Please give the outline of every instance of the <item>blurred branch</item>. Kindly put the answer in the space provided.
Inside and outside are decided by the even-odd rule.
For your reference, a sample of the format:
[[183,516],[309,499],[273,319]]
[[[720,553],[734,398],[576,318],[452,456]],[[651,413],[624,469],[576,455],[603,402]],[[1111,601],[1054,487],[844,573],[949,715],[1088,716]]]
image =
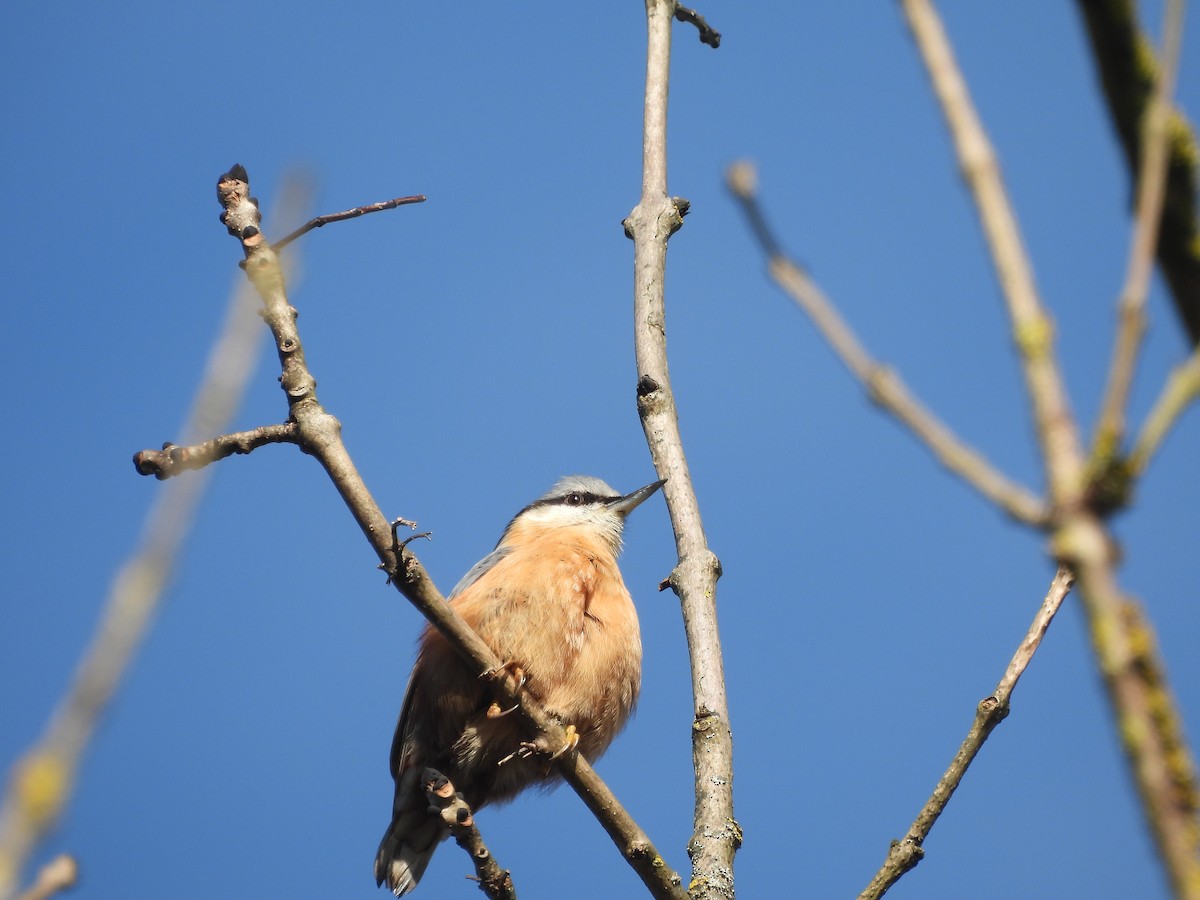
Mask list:
[[1137,203],[1126,276],[1119,303],[1119,322],[1111,366],[1099,417],[1093,453],[1101,461],[1113,459],[1120,454],[1126,431],[1126,412],[1139,349],[1146,327],[1145,309],[1162,211],[1167,163],[1167,124],[1180,53],[1183,11],[1183,0],[1169,0],[1164,31],[1164,60],[1144,116],[1142,145],[1147,149],[1142,156],[1138,181]]
[[978,704],[974,721],[958,752],[904,838],[892,843],[887,859],[866,889],[859,896],[859,900],[878,900],[905,874],[917,865],[924,856],[923,843],[964,777],[968,768],[994,729],[1009,714],[1011,695],[1019,679],[1031,661],[1052,621],[1071,587],[1073,576],[1065,566],[1060,566],[1034,620],[993,693]]
[[1021,354],[1022,365],[1043,455],[1052,506],[1058,509],[1073,502],[1072,493],[1082,490],[1082,456],[1077,426],[1069,408],[1053,347],[1053,324],[1041,304],[1021,235],[1003,184],[995,154],[979,120],[937,14],[928,0],[903,0],[901,4],[942,108],[957,152],[960,168],[973,196],[1012,321],[1014,338]]
[[[257,205],[249,195],[249,180],[245,168],[236,166],[219,178],[217,195],[225,209],[221,220],[240,242],[246,259],[242,265],[263,303],[262,315],[274,338],[282,371],[280,381],[289,405],[289,423],[294,423],[298,447],[318,460],[377,555],[390,582],[437,628],[459,655],[482,674],[502,671],[502,661],[447,603],[406,543],[397,541],[391,524],[383,515],[363,481],[341,439],[340,423],[320,405],[316,393],[316,381],[307,366],[296,322],[297,312],[289,302],[278,257],[259,231]],[[678,875],[665,865],[649,839],[580,754],[564,754],[555,763],[566,781],[573,787],[656,898],[678,900],[685,896]],[[492,679],[493,688],[506,705],[517,705],[524,721],[551,746],[562,746],[565,741],[564,728],[511,679]]]
[[1149,624],[1139,606],[1123,594],[1116,581],[1117,552],[1115,542],[1088,493],[1088,475],[1076,422],[1070,410],[1053,348],[1053,327],[1042,306],[992,149],[976,113],[937,14],[928,0],[902,0],[904,11],[946,117],[964,175],[974,197],[1009,309],[1031,400],[1052,503],[1053,550],[1058,560],[1070,567],[1078,582],[1098,664],[1147,820],[1174,889],[1181,896],[1200,898],[1200,826],[1196,814],[1200,802],[1191,755]]
[[19,896],[18,900],[47,900],[56,894],[74,887],[78,879],[78,864],[74,858],[67,854],[61,854],[42,867],[34,884]]
[[1161,393],[1146,420],[1128,460],[1129,476],[1135,478],[1143,474],[1153,456],[1157,451],[1166,435],[1176,423],[1184,410],[1200,396],[1200,348],[1196,348],[1186,362],[1175,368],[1168,378]]
[[727,186],[739,202],[768,260],[768,270],[774,280],[808,316],[847,368],[863,385],[871,400],[908,427],[949,471],[957,475],[1015,519],[1040,527],[1048,523],[1047,511],[1042,501],[1025,488],[1009,480],[977,451],[964,443],[913,396],[899,376],[893,370],[871,357],[831,302],[804,270],[785,255],[767,223],[757,198],[755,173],[750,163],[740,161],[727,171]]
[[436,810],[458,845],[468,853],[475,868],[481,890],[492,900],[516,900],[516,892],[509,872],[498,864],[487,847],[474,821],[471,809],[446,776],[432,768],[425,768],[422,779],[431,809]]
[[[1141,33],[1136,18],[1136,4],[1130,0],[1077,0],[1088,30],[1093,58],[1099,73],[1104,95],[1131,174],[1144,170],[1142,159],[1143,138],[1142,124],[1159,78],[1158,63],[1151,42]],[[1200,344],[1200,230],[1197,223],[1197,161],[1200,157],[1194,129],[1179,111],[1171,109],[1166,125],[1168,147],[1167,180],[1156,252],[1179,315],[1193,345]]]
[[716,612],[716,586],[721,564],[707,545],[697,500],[683,447],[667,363],[664,288],[668,238],[681,227],[688,201],[667,195],[667,121],[672,19],[676,9],[675,0],[646,0],[648,41],[644,112],[642,193],[623,226],[634,243],[634,332],[638,409],[646,439],[658,476],[667,480],[664,490],[674,532],[679,561],[668,581],[680,599],[691,663],[694,702],[693,755],[696,797],[693,835],[688,847],[694,869],[689,891],[692,899],[734,896],[733,861],[742,836],[734,817],[732,788],[733,764],[724,671]]
[[[157,609],[207,483],[206,476],[175,480],[157,497],[147,516],[140,544],[112,582],[99,625],[67,691],[41,737],[14,768],[0,813],[0,899],[12,896],[30,853],[56,823],[71,795],[80,763],[98,724],[111,702]],[[256,362],[260,326],[252,292],[243,285],[233,294],[220,335],[212,351],[183,431],[189,440],[224,429],[239,405]],[[299,189],[294,185],[284,191],[284,205],[294,207]]]

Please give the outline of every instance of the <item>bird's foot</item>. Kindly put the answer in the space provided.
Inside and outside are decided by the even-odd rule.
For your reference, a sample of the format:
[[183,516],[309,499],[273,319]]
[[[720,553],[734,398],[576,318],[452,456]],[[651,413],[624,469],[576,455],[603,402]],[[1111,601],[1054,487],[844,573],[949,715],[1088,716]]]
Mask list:
[[564,740],[561,746],[556,749],[550,746],[544,735],[533,741],[522,742],[515,751],[499,761],[498,765],[503,765],[515,759],[525,759],[538,755],[546,756],[551,762],[576,749],[581,739],[575,725],[569,724],[564,727]]
[[[511,677],[515,682],[513,689],[514,693],[519,692],[526,684],[528,677],[522,667],[515,662],[511,661],[484,672],[480,677],[489,679],[493,681],[506,676]],[[502,709],[498,702],[493,701],[486,712],[487,718],[498,718],[510,714],[518,708],[519,704],[515,704],[507,709]]]
[[567,753],[576,750],[580,741],[580,737],[576,728],[573,724],[567,724],[564,729],[564,743],[559,749],[550,754],[550,761],[555,760]]

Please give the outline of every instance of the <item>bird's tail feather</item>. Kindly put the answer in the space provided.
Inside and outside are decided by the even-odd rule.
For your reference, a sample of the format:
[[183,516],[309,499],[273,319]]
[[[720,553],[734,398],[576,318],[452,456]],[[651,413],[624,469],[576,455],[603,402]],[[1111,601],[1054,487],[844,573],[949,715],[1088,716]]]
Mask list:
[[427,811],[425,802],[406,804],[396,811],[392,822],[380,843],[374,866],[377,885],[385,884],[398,897],[410,892],[418,883],[439,843],[448,836],[448,830]]

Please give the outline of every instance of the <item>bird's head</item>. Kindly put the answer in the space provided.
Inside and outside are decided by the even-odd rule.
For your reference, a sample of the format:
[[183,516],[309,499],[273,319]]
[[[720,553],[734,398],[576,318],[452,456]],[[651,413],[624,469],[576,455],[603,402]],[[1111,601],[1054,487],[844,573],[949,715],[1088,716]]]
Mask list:
[[619,548],[624,522],[629,513],[653,494],[665,483],[665,479],[654,482],[628,494],[620,494],[603,481],[591,476],[572,475],[561,478],[549,491],[519,512],[505,529],[505,536],[528,530],[534,532],[567,527],[583,527],[594,529],[597,535],[609,541],[614,549]]

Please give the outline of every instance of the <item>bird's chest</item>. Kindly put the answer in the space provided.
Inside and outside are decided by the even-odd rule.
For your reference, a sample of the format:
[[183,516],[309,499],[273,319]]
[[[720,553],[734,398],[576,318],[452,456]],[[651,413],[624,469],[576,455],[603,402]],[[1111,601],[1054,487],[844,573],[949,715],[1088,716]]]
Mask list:
[[631,630],[636,635],[636,613],[615,564],[600,554],[583,550],[546,548],[510,559],[491,587],[476,625],[478,633],[502,659],[525,664],[535,671],[555,667],[618,635],[628,639]]

